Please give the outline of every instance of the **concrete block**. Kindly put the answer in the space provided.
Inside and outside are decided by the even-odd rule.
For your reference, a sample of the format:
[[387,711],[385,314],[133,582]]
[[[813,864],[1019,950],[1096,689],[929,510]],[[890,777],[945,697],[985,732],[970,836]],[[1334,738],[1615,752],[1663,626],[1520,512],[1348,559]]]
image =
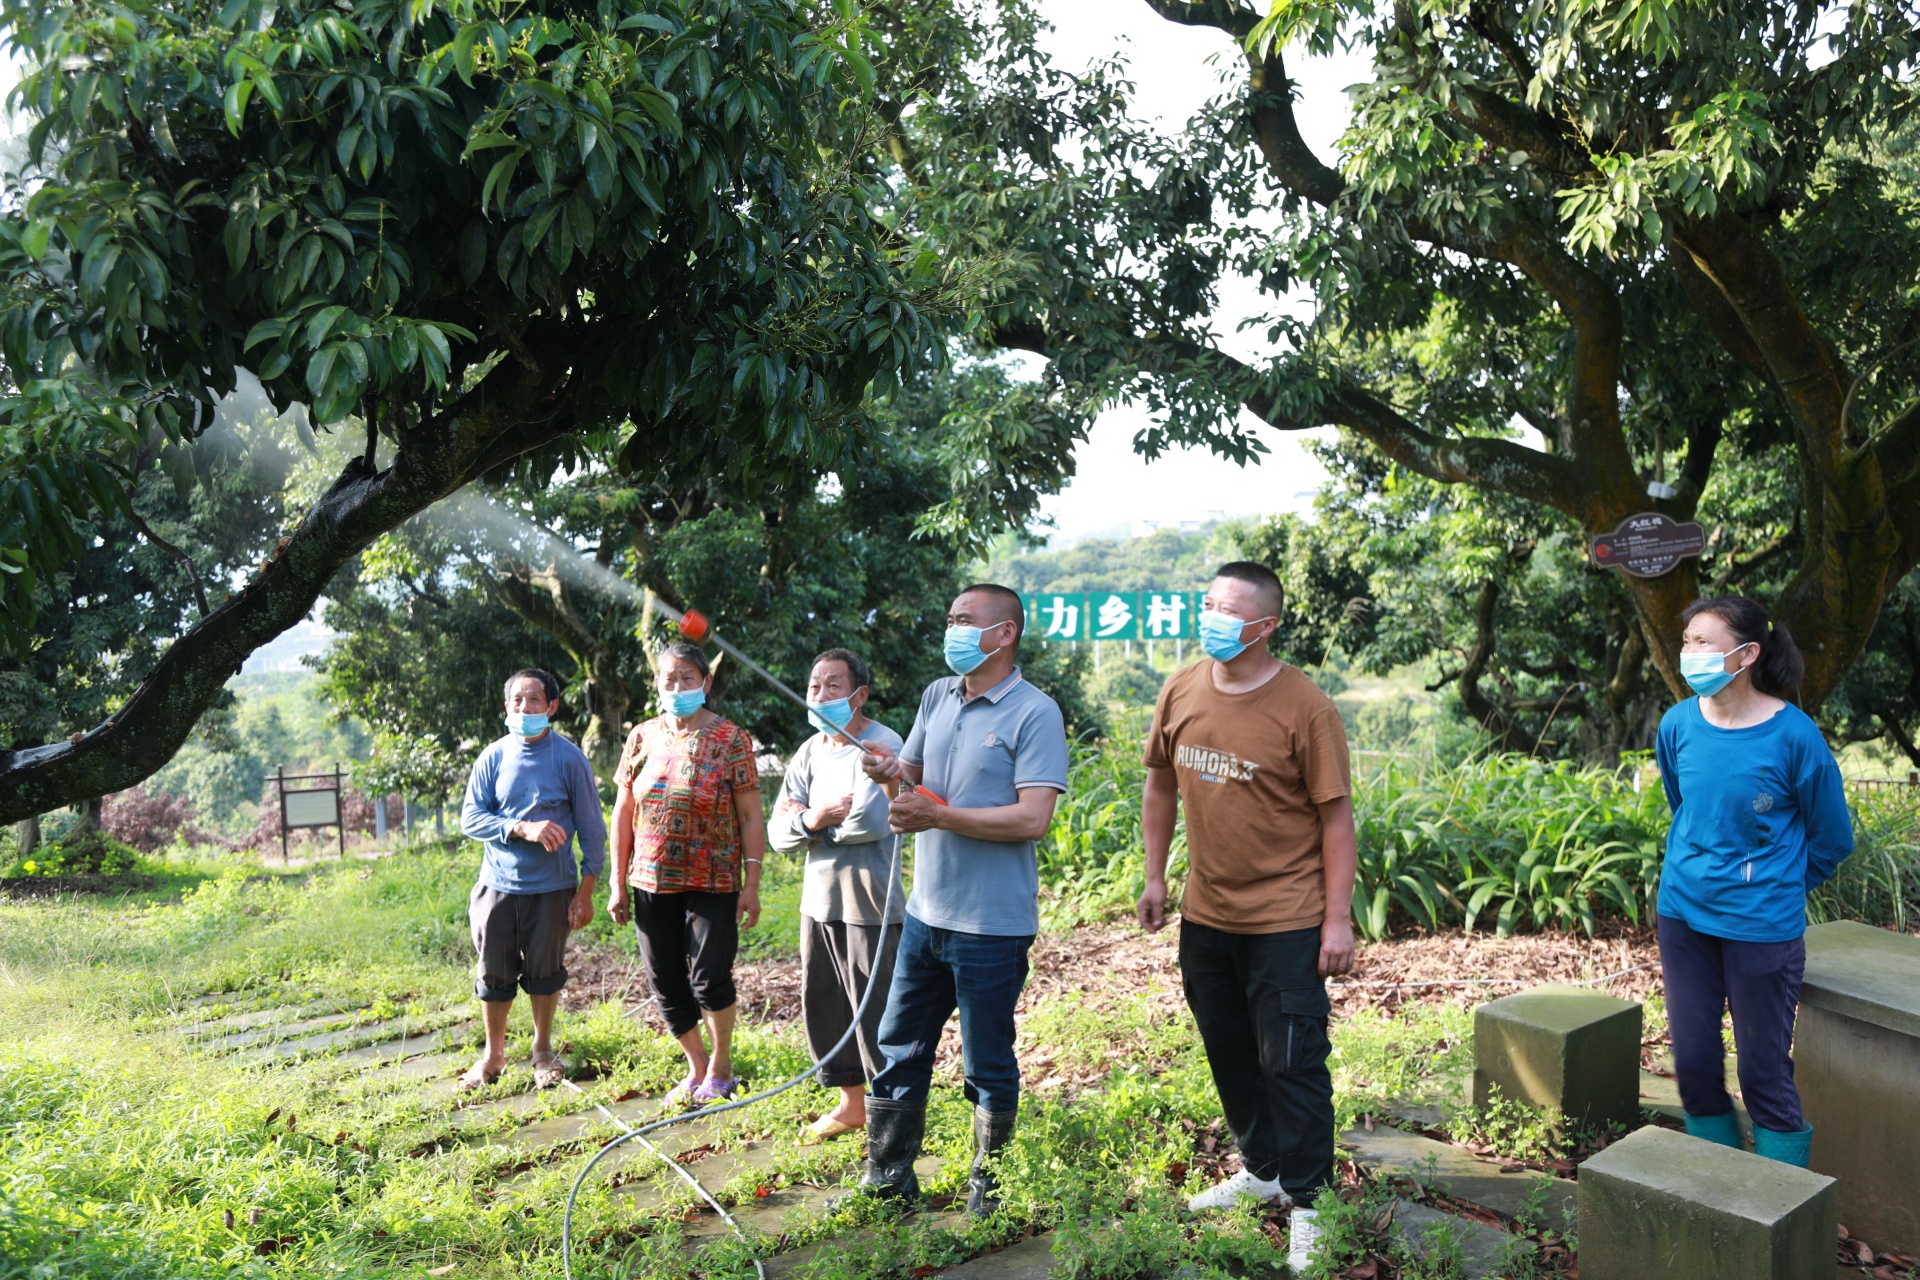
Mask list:
[[1549,984],[1481,1005],[1475,1012],[1475,1070],[1472,1096],[1477,1107],[1488,1104],[1496,1087],[1501,1095],[1540,1107],[1558,1107],[1570,1121],[1633,1123],[1638,1120],[1642,1006],[1585,988]]
[[1795,1044],[1796,1079],[1807,1120],[1815,1127],[1810,1167],[1840,1180],[1839,1214],[1851,1233],[1882,1251],[1920,1252],[1920,939],[1852,922],[1835,922],[1807,930],[1807,960]]
[[1838,1216],[1837,1188],[1834,1179],[1658,1127],[1646,1127],[1613,1145],[1580,1166],[1578,1183],[1579,1267],[1582,1280],[1824,1280],[1834,1271]]

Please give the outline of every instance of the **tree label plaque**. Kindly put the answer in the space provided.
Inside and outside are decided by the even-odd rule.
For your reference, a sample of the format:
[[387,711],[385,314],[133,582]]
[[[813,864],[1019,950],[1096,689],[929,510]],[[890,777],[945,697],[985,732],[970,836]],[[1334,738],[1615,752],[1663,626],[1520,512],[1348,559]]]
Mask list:
[[1676,522],[1664,513],[1650,512],[1629,517],[1621,522],[1612,533],[1599,535],[1592,540],[1592,552],[1596,565],[1601,568],[1617,568],[1633,576],[1644,578],[1658,577],[1670,571],[1683,558],[1701,555],[1707,542],[1702,526],[1696,522]]

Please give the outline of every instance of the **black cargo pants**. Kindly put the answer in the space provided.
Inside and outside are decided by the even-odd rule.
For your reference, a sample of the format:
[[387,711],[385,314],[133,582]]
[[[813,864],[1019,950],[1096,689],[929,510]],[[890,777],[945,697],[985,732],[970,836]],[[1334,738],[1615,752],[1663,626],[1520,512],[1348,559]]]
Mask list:
[[1277,1179],[1296,1204],[1306,1208],[1333,1178],[1335,1137],[1328,1029],[1330,1003],[1318,971],[1319,928],[1264,934],[1232,934],[1184,919],[1179,938],[1184,992],[1200,1032],[1226,1119],[1249,1172],[1262,1180]]

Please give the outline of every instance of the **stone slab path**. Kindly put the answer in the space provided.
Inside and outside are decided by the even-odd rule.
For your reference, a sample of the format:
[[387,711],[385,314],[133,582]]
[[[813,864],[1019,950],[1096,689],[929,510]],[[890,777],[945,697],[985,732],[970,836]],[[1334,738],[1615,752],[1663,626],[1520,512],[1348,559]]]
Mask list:
[[[514,1197],[554,1170],[577,1169],[589,1151],[621,1129],[660,1115],[660,1098],[642,1096],[616,1101],[596,1096],[593,1087],[536,1093],[523,1063],[510,1065],[504,1091],[458,1104],[454,1078],[471,1060],[474,1029],[470,1007],[454,1006],[413,1017],[375,1018],[370,1009],[317,1002],[207,996],[179,1002],[173,1027],[198,1051],[264,1070],[318,1057],[345,1068],[338,1086],[349,1103],[411,1092],[432,1107],[445,1107],[439,1134],[414,1153],[432,1160],[456,1148],[485,1150],[511,1172],[488,1194]],[[1528,1189],[1541,1175],[1507,1173],[1452,1146],[1382,1124],[1341,1136],[1356,1160],[1371,1170],[1411,1174],[1458,1198],[1512,1219],[1526,1208]],[[685,1211],[689,1236],[696,1245],[726,1233],[725,1224],[709,1209],[683,1210],[692,1193],[653,1153],[634,1142],[596,1166],[595,1177],[618,1178],[616,1192],[638,1211]],[[712,1191],[774,1161],[777,1143],[738,1138],[709,1153],[701,1150],[723,1131],[718,1120],[665,1130],[654,1140]],[[1512,1238],[1494,1227],[1405,1200],[1396,1211],[1396,1230],[1413,1237],[1448,1223],[1465,1248],[1469,1280],[1487,1275]],[[1068,1280],[1053,1258],[1053,1237],[1042,1234],[944,1270],[956,1280]],[[830,1191],[823,1187],[789,1185],[743,1201],[729,1210],[743,1226],[771,1240],[819,1212]],[[822,1249],[858,1247],[855,1240],[837,1240],[780,1253],[765,1262],[770,1280],[797,1278]],[[1572,1183],[1549,1178],[1548,1224],[1556,1229],[1573,1214]],[[1660,1076],[1647,1076],[1650,1105],[1667,1105]],[[916,1166],[924,1182],[939,1175],[939,1162],[929,1156]],[[932,1224],[959,1220],[956,1210],[922,1215]]]

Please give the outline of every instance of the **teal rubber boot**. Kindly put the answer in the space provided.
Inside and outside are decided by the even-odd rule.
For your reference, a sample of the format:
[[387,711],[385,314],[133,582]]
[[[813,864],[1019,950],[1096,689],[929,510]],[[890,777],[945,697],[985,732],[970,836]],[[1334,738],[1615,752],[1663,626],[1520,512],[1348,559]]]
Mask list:
[[1684,1115],[1685,1130],[1691,1136],[1739,1150],[1743,1148],[1742,1136],[1735,1113],[1731,1110],[1718,1115],[1698,1116],[1688,1113]]
[[1755,1154],[1800,1168],[1807,1168],[1809,1164],[1812,1126],[1794,1134],[1774,1131],[1755,1126]]

